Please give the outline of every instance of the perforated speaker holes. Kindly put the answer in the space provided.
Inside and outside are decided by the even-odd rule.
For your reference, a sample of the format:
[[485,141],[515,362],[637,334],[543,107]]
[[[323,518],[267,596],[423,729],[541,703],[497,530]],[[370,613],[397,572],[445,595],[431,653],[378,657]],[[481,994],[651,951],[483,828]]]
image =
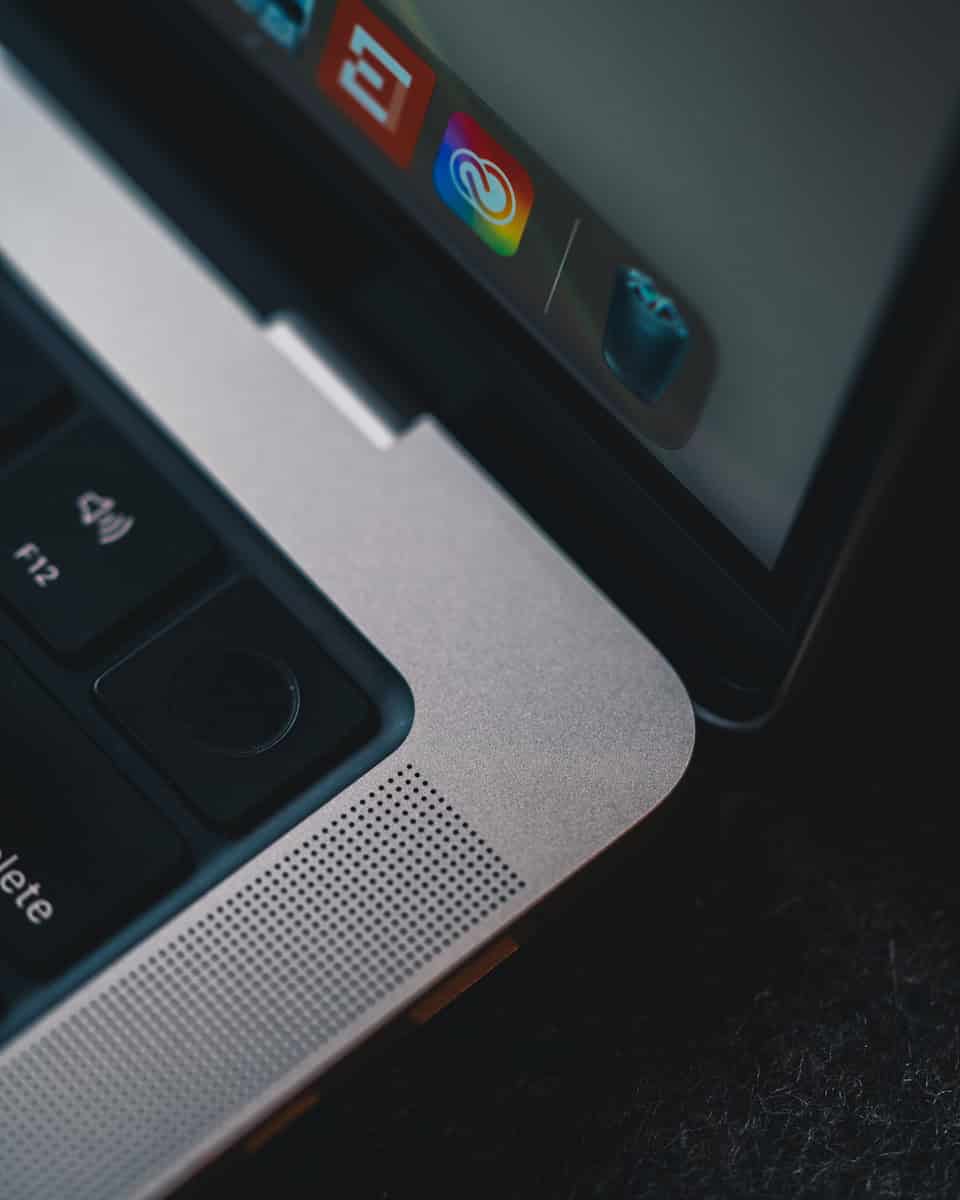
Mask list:
[[239,1111],[524,887],[523,881],[411,763],[334,816],[315,813],[301,842],[245,883],[239,873],[233,890],[186,925],[177,921],[159,935],[149,956],[134,956],[125,970],[83,1004],[0,1056],[0,1168],[5,1198],[67,1196],[74,1200],[129,1196]]

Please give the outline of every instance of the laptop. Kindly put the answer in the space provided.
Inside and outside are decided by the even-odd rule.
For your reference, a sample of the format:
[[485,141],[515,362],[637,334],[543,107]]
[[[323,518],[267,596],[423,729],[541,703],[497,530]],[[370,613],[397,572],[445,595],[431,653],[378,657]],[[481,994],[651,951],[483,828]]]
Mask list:
[[687,773],[699,728],[739,735],[763,727],[799,686],[898,465],[930,416],[958,347],[957,261],[947,234],[956,201],[958,7],[930,0],[922,12],[876,2],[654,6],[632,2],[470,5],[443,0],[145,0],[125,7],[2,0],[0,18],[0,729],[7,800],[0,812],[0,1193],[9,1198],[165,1197],[305,1104],[332,1072],[394,1029],[426,1019],[515,949],[525,923],[661,808]]

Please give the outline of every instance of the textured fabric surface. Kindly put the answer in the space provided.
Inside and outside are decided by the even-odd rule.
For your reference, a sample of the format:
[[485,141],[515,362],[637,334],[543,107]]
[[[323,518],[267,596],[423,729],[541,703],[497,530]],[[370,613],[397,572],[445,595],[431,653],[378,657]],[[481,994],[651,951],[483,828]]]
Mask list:
[[627,869],[435,1022],[370,1066],[244,1170],[289,1196],[313,1196],[319,1179],[336,1180],[338,1195],[375,1198],[435,1195],[543,1197],[780,1196],[952,1197],[960,1193],[960,901],[953,845],[934,803],[912,804],[908,819],[886,790],[863,778],[847,811],[808,788],[750,802],[730,834],[737,847],[718,846],[711,872],[691,878],[695,854],[680,868]]
[[654,845],[638,852],[484,982],[426,1027],[373,1060],[258,1156],[203,1184],[201,1195],[271,1194],[296,1198],[329,1194],[359,1200],[433,1196],[581,1200],[611,1197],[878,1197],[946,1200],[960,1194],[960,874],[957,869],[952,709],[928,689],[947,675],[952,606],[925,542],[905,529],[884,570],[866,579],[827,676],[779,735],[743,744],[701,747],[700,768]]

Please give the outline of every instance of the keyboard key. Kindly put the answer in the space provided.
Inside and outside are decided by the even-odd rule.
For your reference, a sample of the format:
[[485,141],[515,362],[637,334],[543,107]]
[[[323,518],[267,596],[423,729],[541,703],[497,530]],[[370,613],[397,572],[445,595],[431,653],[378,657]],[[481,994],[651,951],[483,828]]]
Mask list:
[[338,763],[371,736],[377,725],[377,713],[363,692],[324,651],[315,637],[261,587],[245,581],[219,596],[106,675],[96,684],[98,699],[147,752],[209,824],[219,828],[245,826]]
[[117,772],[108,759],[5,649],[0,646],[0,770],[3,780],[3,802],[0,806],[0,955],[33,975],[51,975],[121,927],[129,917],[163,893],[187,870],[185,845],[171,824]]
[[3,483],[3,504],[0,508],[0,596],[58,652],[69,654],[83,649],[206,558],[214,545],[209,533],[187,506],[113,430],[93,420],[56,441],[49,450],[15,470]]
[[17,438],[24,426],[31,423],[63,389],[63,382],[51,364],[39,354],[20,332],[0,319],[0,447],[6,447]]

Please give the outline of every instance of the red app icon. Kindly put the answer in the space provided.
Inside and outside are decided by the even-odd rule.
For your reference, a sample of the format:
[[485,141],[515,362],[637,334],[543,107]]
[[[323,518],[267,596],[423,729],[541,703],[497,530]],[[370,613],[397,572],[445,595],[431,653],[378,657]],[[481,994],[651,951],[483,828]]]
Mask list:
[[410,165],[436,79],[435,72],[359,0],[340,0],[318,71],[318,83],[325,93],[398,166],[405,168]]

